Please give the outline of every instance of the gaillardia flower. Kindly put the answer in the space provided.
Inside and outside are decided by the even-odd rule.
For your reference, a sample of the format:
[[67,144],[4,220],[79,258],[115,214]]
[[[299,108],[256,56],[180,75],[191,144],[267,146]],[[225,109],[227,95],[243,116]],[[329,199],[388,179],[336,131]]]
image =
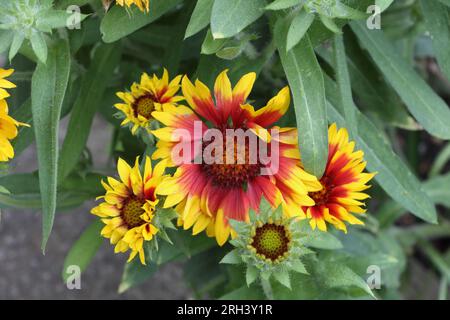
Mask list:
[[165,166],[164,161],[159,162],[152,170],[151,159],[146,157],[143,176],[141,172],[137,158],[134,167],[130,167],[125,161],[119,158],[117,165],[120,181],[110,177],[107,178],[107,183],[102,181],[102,184],[106,191],[106,195],[96,198],[105,200],[100,204],[91,210],[92,214],[99,216],[105,225],[101,232],[101,235],[110,239],[111,244],[115,245],[115,253],[122,252],[131,251],[128,261],[130,261],[138,254],[142,264],[145,264],[144,241],[151,241],[159,231],[157,205],[159,201],[156,191],[164,177]]
[[277,208],[275,212],[263,197],[260,207],[260,213],[256,214],[252,209],[250,212],[250,218],[249,222],[245,222],[232,220],[230,222],[237,234],[236,238],[229,242],[237,248],[228,253],[222,260],[221,263],[229,263],[234,264],[243,263],[247,264],[246,278],[248,286],[260,276],[264,280],[268,280],[272,275],[277,281],[290,288],[290,279],[289,272],[308,273],[305,268],[301,260],[302,256],[313,252],[304,246],[303,239],[309,235],[301,232],[300,220],[296,218],[286,218],[281,209]]
[[[253,86],[256,77],[256,73],[250,73],[242,77],[233,89],[226,70],[216,78],[214,90],[214,101],[207,86],[198,80],[193,84],[187,77],[183,77],[182,86],[183,95],[190,107],[182,106],[165,108],[161,111],[152,112],[152,116],[167,126],[151,132],[158,138],[157,149],[153,155],[154,159],[167,159],[169,165],[174,165],[178,167],[173,177],[166,179],[159,189],[160,194],[167,196],[164,206],[169,208],[177,204],[176,209],[180,216],[179,223],[186,229],[193,227],[193,234],[197,234],[205,230],[209,236],[215,236],[219,245],[224,245],[233,230],[229,224],[229,219],[247,221],[250,208],[257,211],[263,195],[275,209],[281,204],[286,214],[290,216],[298,214],[301,205],[314,205],[313,200],[308,196],[308,192],[321,190],[321,186],[313,175],[308,174],[301,168],[296,138],[297,134],[295,129],[274,127],[268,130],[288,109],[290,102],[289,87],[284,88],[262,108],[256,111],[251,105],[245,104]],[[269,150],[267,160],[262,157],[264,146]],[[182,162],[174,161],[174,155],[182,154]],[[206,160],[209,156],[215,159],[211,162]],[[239,140],[239,134],[245,134],[243,139]],[[218,149],[212,147],[219,145]]]
[[136,5],[141,11],[145,12],[149,12],[150,0],[116,0],[116,3],[121,6],[125,6],[130,7],[133,5]]
[[320,181],[323,187],[320,191],[314,192],[310,192],[309,196],[315,200],[315,206],[303,206],[303,211],[310,220],[310,224],[313,229],[317,228],[323,231],[327,230],[326,221],[341,231],[347,232],[345,222],[352,224],[363,224],[363,222],[351,214],[365,214],[364,203],[360,201],[370,197],[366,193],[362,192],[370,187],[367,183],[374,177],[375,173],[363,173],[367,163],[363,161],[364,152],[359,150],[355,151],[355,142],[349,142],[349,136],[347,130],[344,128],[337,130],[336,124],[332,124],[329,128],[328,132],[329,140],[329,151],[328,160],[324,174]]
[[4,78],[10,75],[15,71],[13,69],[5,70],[0,68],[0,162],[6,162],[14,157],[14,150],[11,144],[10,140],[14,139],[18,134],[18,126],[28,126],[28,125],[17,121],[10,116],[9,115],[9,110],[8,105],[5,99],[10,96],[8,92],[5,89],[15,88],[16,86]]
[[123,113],[119,115],[125,118],[121,124],[123,126],[130,124],[132,133],[135,134],[139,128],[145,128],[148,132],[152,117],[152,111],[162,111],[165,106],[171,106],[184,98],[176,95],[180,87],[181,76],[177,76],[173,80],[169,82],[169,76],[167,70],[164,70],[161,80],[154,74],[152,78],[146,73],[142,74],[140,83],[134,83],[131,87],[131,92],[118,92],[117,96],[124,101],[114,106]]

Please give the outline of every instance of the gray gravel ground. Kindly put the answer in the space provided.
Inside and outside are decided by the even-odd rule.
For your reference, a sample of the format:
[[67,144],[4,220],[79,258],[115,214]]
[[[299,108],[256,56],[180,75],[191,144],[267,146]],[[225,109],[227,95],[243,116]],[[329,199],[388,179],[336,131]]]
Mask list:
[[[89,268],[82,274],[81,283],[81,290],[68,290],[61,278],[61,273],[65,256],[71,246],[85,228],[94,218],[88,213],[93,203],[86,203],[85,205],[69,213],[61,213],[57,215],[51,237],[48,244],[45,257],[41,252],[40,248],[41,234],[41,220],[40,213],[22,210],[3,210],[0,225],[0,299],[185,299],[190,297],[189,291],[184,285],[182,277],[182,268],[180,264],[169,264],[160,269],[155,276],[141,286],[132,289],[120,295],[116,292],[120,281],[126,256],[115,255],[111,246],[105,241]],[[106,159],[101,151],[107,146],[110,135],[106,122],[96,118],[88,144],[91,150],[96,150],[95,165],[105,165]],[[14,172],[21,172],[35,170],[37,166],[34,146],[30,148],[11,163]],[[64,137],[64,122],[60,136]]]

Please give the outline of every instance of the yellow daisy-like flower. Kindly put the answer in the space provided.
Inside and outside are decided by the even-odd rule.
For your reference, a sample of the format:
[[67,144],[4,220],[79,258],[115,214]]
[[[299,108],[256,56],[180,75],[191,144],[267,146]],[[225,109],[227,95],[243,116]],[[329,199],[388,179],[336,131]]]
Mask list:
[[149,126],[152,119],[151,115],[153,111],[162,111],[164,106],[176,104],[179,101],[183,100],[183,97],[176,95],[180,87],[181,75],[177,76],[173,80],[169,82],[169,74],[165,68],[161,80],[155,74],[151,78],[147,73],[143,73],[140,83],[134,83],[131,87],[131,92],[118,92],[117,96],[124,101],[114,106],[124,114],[125,118],[121,124],[123,126],[132,124],[132,132],[134,135],[139,128],[144,128],[149,131]]
[[10,140],[14,139],[18,134],[17,126],[29,126],[29,125],[19,122],[12,118],[9,114],[8,105],[5,99],[9,97],[10,95],[5,89],[15,88],[16,86],[5,78],[11,75],[15,71],[12,69],[6,70],[0,68],[0,162],[6,162],[14,157],[14,150],[10,142]]
[[4,89],[9,89],[14,88],[17,86],[16,85],[9,81],[5,79],[5,78],[10,76],[14,71],[13,69],[9,69],[7,70],[0,68],[0,100],[2,100],[9,97],[11,95]]
[[159,162],[152,171],[151,158],[146,157],[143,176],[139,167],[139,159],[137,158],[134,167],[130,167],[125,161],[119,158],[117,165],[120,181],[110,177],[107,178],[107,183],[102,181],[102,184],[106,191],[105,195],[98,198],[104,199],[104,202],[91,210],[91,213],[100,217],[105,225],[101,232],[101,235],[110,239],[111,244],[115,245],[115,253],[131,250],[128,263],[138,254],[142,264],[145,264],[145,257],[143,245],[144,241],[150,241],[159,230],[155,226],[153,222],[157,205],[159,201],[156,191],[161,182],[164,178],[165,165],[164,161]]
[[[193,228],[193,235],[206,230],[207,235],[215,237],[219,245],[223,245],[233,233],[229,220],[248,221],[250,208],[257,212],[263,195],[275,209],[281,204],[286,215],[298,214],[301,205],[314,205],[313,200],[308,196],[308,192],[320,190],[321,186],[316,177],[305,172],[301,167],[296,137],[296,129],[272,127],[287,111],[290,103],[289,87],[284,88],[262,108],[256,110],[246,103],[256,77],[255,72],[244,75],[233,88],[225,70],[217,78],[214,89],[214,100],[208,87],[198,80],[193,84],[187,77],[183,77],[182,86],[183,94],[190,107],[180,106],[153,112],[152,116],[167,126],[151,132],[158,138],[157,149],[153,155],[154,159],[167,159],[169,165],[177,165],[177,170],[174,176],[165,180],[158,192],[167,196],[164,206],[170,207],[175,205],[184,229]],[[203,150],[209,149],[212,145],[206,137],[209,128],[221,132],[224,137],[228,131],[250,131],[250,138],[258,143],[251,144],[248,138],[237,148],[224,149],[221,154],[234,153],[234,159],[241,159],[244,163],[200,163],[193,161],[197,156],[194,151],[188,160],[178,164],[172,159],[173,151],[181,145],[194,146],[199,140],[203,140]],[[271,161],[251,161],[249,154],[251,147],[265,145],[271,151],[273,145],[277,145],[278,152],[273,152]],[[180,130],[190,134],[176,136]],[[279,136],[272,135],[273,129],[277,129]],[[278,164],[277,169],[272,169],[274,162]]]
[[367,163],[363,161],[364,152],[359,150],[355,152],[355,141],[349,142],[349,136],[347,130],[343,128],[337,130],[336,124],[332,124],[329,128],[329,151],[328,160],[325,172],[320,181],[323,187],[320,191],[308,193],[315,201],[315,206],[302,206],[303,211],[302,216],[310,219],[310,224],[313,229],[317,228],[323,231],[327,230],[327,222],[342,231],[347,232],[345,221],[351,224],[365,224],[351,213],[362,215],[367,211],[363,208],[366,205],[361,201],[369,198],[368,194],[361,192],[371,187],[367,183],[374,177],[375,173],[363,173]]
[[136,5],[141,11],[145,12],[149,12],[150,0],[116,0],[116,3],[121,6],[125,6],[130,7],[133,5]]

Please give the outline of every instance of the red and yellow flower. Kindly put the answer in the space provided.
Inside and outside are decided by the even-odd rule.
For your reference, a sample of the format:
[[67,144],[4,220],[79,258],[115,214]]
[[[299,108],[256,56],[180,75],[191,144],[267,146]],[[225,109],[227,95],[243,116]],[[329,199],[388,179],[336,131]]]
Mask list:
[[316,205],[310,206],[303,206],[303,211],[302,216],[310,219],[310,224],[313,229],[317,228],[323,231],[327,231],[327,222],[342,231],[347,232],[346,223],[353,224],[365,224],[352,214],[361,215],[367,211],[364,208],[365,204],[361,201],[368,199],[369,195],[363,192],[363,191],[371,187],[367,183],[374,177],[375,173],[367,173],[363,172],[367,164],[363,160],[364,152],[359,150],[355,151],[355,141],[349,141],[348,131],[344,128],[337,130],[336,124],[332,124],[329,129],[328,133],[329,139],[329,151],[328,160],[324,174],[320,181],[322,188],[320,191],[310,192],[309,196],[314,199]]
[[115,253],[131,251],[128,261],[130,261],[138,254],[142,264],[145,264],[145,257],[143,245],[145,241],[151,241],[159,231],[154,222],[156,207],[159,202],[159,198],[156,192],[161,182],[164,178],[165,165],[164,161],[159,162],[152,170],[150,157],[146,157],[143,176],[141,172],[137,158],[134,167],[130,167],[125,161],[119,158],[117,165],[120,181],[110,177],[107,178],[107,182],[101,182],[106,191],[105,195],[98,198],[105,201],[91,210],[92,214],[99,216],[105,225],[101,232],[101,235],[110,239],[111,244],[115,245]]
[[122,126],[131,125],[131,130],[134,135],[140,127],[149,131],[150,122],[153,120],[151,115],[153,111],[162,111],[164,106],[174,105],[179,101],[184,99],[180,96],[176,95],[180,88],[180,84],[181,76],[177,76],[173,80],[169,82],[169,76],[167,70],[164,70],[163,75],[161,79],[154,75],[151,78],[147,73],[143,73],[141,77],[140,83],[134,83],[131,87],[131,92],[118,92],[117,96],[124,102],[115,104],[115,107],[123,113],[124,119],[121,124]]
[[[165,179],[158,190],[159,194],[167,196],[164,206],[169,207],[176,205],[176,209],[179,214],[179,222],[186,229],[193,228],[193,234],[197,234],[205,230],[209,236],[215,236],[219,245],[224,245],[232,232],[228,219],[247,221],[250,208],[257,211],[263,195],[275,209],[281,204],[287,216],[297,215],[303,205],[313,205],[314,201],[308,196],[308,192],[321,190],[321,186],[316,177],[305,172],[301,167],[297,145],[297,134],[296,129],[272,127],[279,130],[279,136],[273,135],[268,129],[288,111],[290,100],[289,88],[285,87],[261,109],[255,111],[246,101],[252,89],[256,76],[255,72],[244,75],[233,88],[225,70],[217,77],[214,88],[214,100],[208,87],[198,80],[194,84],[185,76],[182,82],[182,89],[184,97],[190,107],[182,106],[167,106],[161,111],[152,112],[152,116],[167,126],[151,132],[158,138],[157,149],[153,155],[154,159],[167,159],[168,163],[178,167],[173,177]],[[176,146],[184,145],[193,146],[200,141],[202,151],[209,145],[204,142],[203,136],[209,127],[223,132],[229,129],[250,129],[259,141],[267,141],[269,151],[272,143],[279,142],[278,170],[270,172],[271,162],[264,164],[260,161],[250,163],[248,156],[249,142],[245,143],[245,148],[234,149],[234,158],[245,157],[244,164],[197,163],[193,160],[199,155],[194,151],[190,157],[191,162],[173,163],[172,154]],[[178,137],[175,133],[179,128],[189,133],[184,137]],[[261,174],[261,168],[268,169],[269,174]],[[200,133],[194,127],[200,123]],[[245,156],[238,153],[245,149]],[[223,150],[224,155],[228,152]]]

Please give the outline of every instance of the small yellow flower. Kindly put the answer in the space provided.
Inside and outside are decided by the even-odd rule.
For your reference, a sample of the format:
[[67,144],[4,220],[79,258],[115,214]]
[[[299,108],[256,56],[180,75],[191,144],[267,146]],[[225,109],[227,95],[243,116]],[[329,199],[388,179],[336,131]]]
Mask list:
[[102,181],[102,184],[106,191],[106,195],[96,198],[105,200],[100,204],[91,210],[91,213],[100,217],[105,225],[101,232],[101,235],[110,239],[111,244],[115,245],[115,253],[131,251],[128,261],[129,262],[138,254],[142,264],[145,264],[145,257],[143,245],[145,241],[150,241],[159,231],[154,223],[154,219],[156,212],[156,207],[159,201],[156,191],[159,185],[164,178],[165,162],[161,161],[152,169],[150,157],[146,157],[143,177],[139,165],[139,159],[137,158],[134,167],[130,167],[125,161],[119,158],[117,167],[120,178],[120,181],[110,177],[107,178],[107,183]]
[[146,73],[142,74],[140,83],[134,83],[131,87],[131,92],[118,92],[117,96],[124,101],[114,106],[123,113],[125,118],[121,124],[123,126],[130,124],[132,125],[131,131],[134,135],[140,127],[150,131],[149,125],[153,119],[151,115],[153,111],[162,111],[169,106],[173,106],[179,101],[183,100],[183,97],[176,95],[180,88],[181,75],[177,76],[173,80],[169,82],[169,76],[167,70],[164,70],[163,75],[161,79],[154,75],[151,77]]
[[12,69],[6,70],[0,68],[0,162],[6,162],[14,157],[14,150],[10,142],[10,140],[14,139],[18,134],[17,126],[28,126],[27,124],[21,123],[17,121],[8,115],[9,114],[8,105],[5,99],[9,97],[10,95],[5,89],[15,88],[16,86],[5,78],[11,75],[15,71]]
[[116,3],[121,6],[125,6],[130,7],[134,4],[135,5],[143,12],[149,12],[150,1],[148,0],[116,0]]

